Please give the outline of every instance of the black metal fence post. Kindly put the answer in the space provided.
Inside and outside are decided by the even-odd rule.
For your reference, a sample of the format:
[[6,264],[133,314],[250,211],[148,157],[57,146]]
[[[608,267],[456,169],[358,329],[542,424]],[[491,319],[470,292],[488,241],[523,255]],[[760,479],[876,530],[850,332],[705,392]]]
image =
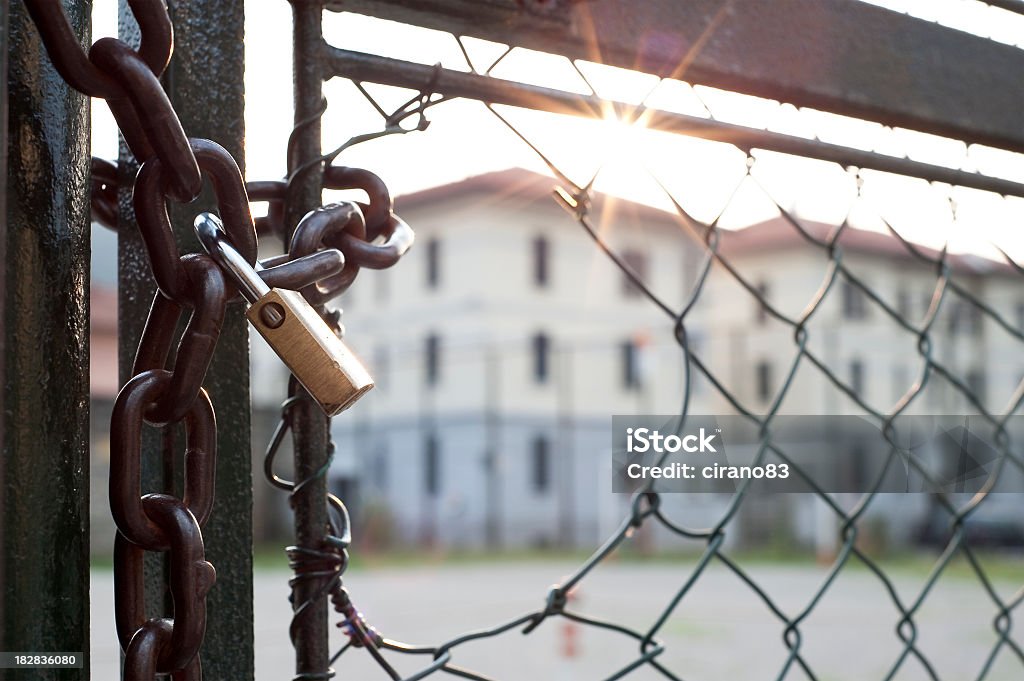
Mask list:
[[[204,532],[207,559],[217,568],[218,580],[208,597],[208,624],[201,654],[205,680],[216,681],[253,679],[252,495],[248,347],[248,326],[240,305],[230,305],[205,385],[216,406],[218,431],[217,486],[214,510]],[[163,81],[188,136],[212,139],[228,149],[244,170],[244,16],[242,0],[198,0],[168,5],[175,32],[174,54]],[[121,237],[119,241],[119,319],[122,379],[128,376],[154,289],[153,279],[123,190]],[[192,230],[193,217],[201,211],[215,208],[209,185],[198,200],[185,206],[171,203],[170,212],[178,241],[184,250],[200,251]],[[163,579],[156,569],[148,575],[149,603],[160,603],[155,594],[163,594]],[[125,1],[121,0],[122,38],[130,38],[135,28]],[[160,441],[147,437],[145,462],[159,462]],[[122,154],[122,187],[129,184],[135,168]],[[162,478],[162,471],[150,469],[145,484],[171,484]]]
[[[288,160],[289,174],[296,173],[290,182],[285,221],[291,231],[304,214],[321,203],[323,163],[318,160],[321,155],[321,130],[320,117],[323,85],[322,54],[323,49],[322,22],[322,0],[291,0],[293,15],[294,120],[296,129],[291,155]],[[296,481],[312,480],[292,496],[297,547],[313,549],[321,549],[327,527],[326,476],[316,476],[329,456],[329,420],[316,404],[309,400],[300,400],[293,409],[294,461],[294,477]],[[319,580],[296,581],[293,591],[293,603],[296,608],[312,599],[295,630],[296,674],[323,674],[329,659],[326,597],[313,598],[321,585]]]
[[[218,415],[217,491],[214,511],[204,532],[207,558],[218,569],[218,583],[208,596],[208,625],[201,657],[206,681],[246,681],[254,678],[252,554],[252,462],[248,324],[241,304],[230,305],[205,386],[215,403]],[[166,88],[189,136],[216,140],[230,152],[244,172],[244,9],[242,0],[192,0],[168,5],[175,30],[175,54],[165,76]],[[189,250],[200,250],[193,233],[193,222],[197,212],[215,208],[209,186],[195,204],[173,207],[171,215],[180,243],[189,244]]]
[[[4,24],[2,51],[6,58],[4,137],[5,176],[0,227],[0,407],[0,650],[10,652],[84,652],[83,669],[36,669],[30,673],[35,680],[88,679],[89,575],[88,509],[89,431],[88,284],[89,268],[89,111],[87,98],[68,87],[56,73],[21,2],[0,6],[0,24]],[[83,40],[89,37],[91,2],[68,6],[70,23]]]

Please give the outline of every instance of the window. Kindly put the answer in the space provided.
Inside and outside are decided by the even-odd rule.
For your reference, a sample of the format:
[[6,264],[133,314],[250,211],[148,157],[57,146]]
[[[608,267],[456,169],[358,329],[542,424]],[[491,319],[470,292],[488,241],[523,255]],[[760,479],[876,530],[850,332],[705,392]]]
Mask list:
[[387,347],[383,345],[379,345],[374,349],[373,374],[374,381],[377,387],[383,389],[387,386],[389,378],[390,368],[390,354]]
[[424,490],[429,497],[435,497],[439,495],[440,489],[440,451],[438,439],[436,435],[432,434],[427,436],[424,445],[424,465],[423,469],[424,473]]
[[982,326],[982,318],[980,308],[965,300],[957,300],[949,304],[948,329],[951,334],[957,334],[980,335]]
[[867,315],[867,303],[866,296],[863,290],[848,280],[842,283],[842,314],[845,319],[864,319]]
[[911,297],[909,292],[905,286],[901,286],[897,291],[896,298],[895,309],[899,316],[906,320],[911,317],[913,313]]
[[549,283],[549,271],[550,245],[548,239],[542,236],[539,236],[534,239],[533,246],[533,280],[536,286],[540,288],[546,288]]
[[863,395],[865,389],[864,380],[864,366],[862,361],[858,359],[854,359],[850,364],[850,386],[853,391],[859,395]]
[[550,352],[550,339],[545,333],[538,333],[532,338],[533,362],[533,372],[534,380],[538,383],[546,383],[549,376]]
[[[647,282],[647,258],[644,253],[634,250],[626,250],[622,255],[622,260],[627,267],[643,282]],[[634,297],[642,294],[640,287],[635,284],[629,277],[623,274],[623,293],[627,296]]]
[[982,335],[983,323],[983,316],[981,308],[977,305],[973,304],[968,304],[968,317],[969,333],[974,336]]
[[956,334],[964,332],[967,328],[967,310],[964,309],[964,301],[960,300],[953,300],[945,304],[946,314],[946,328],[950,334]]
[[963,327],[963,317],[964,313],[962,309],[962,302],[958,300],[953,300],[944,304],[944,309],[946,314],[945,319],[947,329],[950,334],[957,334]]
[[425,380],[426,384],[431,386],[435,385],[439,382],[440,374],[440,363],[439,359],[440,349],[440,338],[435,334],[431,334],[426,338],[425,345]]
[[388,458],[388,449],[385,443],[380,443],[376,449],[373,461],[373,478],[377,489],[382,491],[387,488],[389,479]]
[[760,361],[756,367],[756,389],[758,399],[763,402],[768,402],[772,396],[772,372],[770,363],[766,361]]
[[427,260],[426,267],[426,281],[428,288],[437,289],[440,283],[440,243],[438,239],[433,238],[427,241],[426,248],[426,256]]
[[626,341],[621,344],[622,377],[623,387],[628,390],[634,390],[639,389],[641,384],[639,366],[639,351],[637,345],[631,341]]
[[549,440],[543,436],[537,436],[532,442],[531,475],[532,487],[535,492],[542,493],[549,490],[551,476],[550,465],[551,467]]
[[754,302],[756,307],[755,314],[756,324],[763,325],[768,321],[768,311],[764,304],[767,300],[769,293],[769,287],[767,283],[762,281],[755,286],[757,297]]
[[966,384],[968,388],[978,402],[984,405],[986,400],[986,393],[987,385],[985,371],[976,369],[967,373],[966,378]]

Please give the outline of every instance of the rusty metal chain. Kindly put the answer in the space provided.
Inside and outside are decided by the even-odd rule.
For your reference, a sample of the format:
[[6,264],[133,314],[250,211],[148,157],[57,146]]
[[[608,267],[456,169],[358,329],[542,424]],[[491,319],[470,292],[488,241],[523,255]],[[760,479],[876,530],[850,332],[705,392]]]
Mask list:
[[[86,94],[106,99],[131,151],[142,165],[138,175],[154,178],[150,185],[160,197],[158,208],[149,194],[135,194],[135,208],[148,208],[140,216],[140,228],[159,289],[135,363],[134,375],[117,395],[111,420],[111,508],[118,530],[115,553],[115,606],[118,635],[125,657],[124,678],[149,679],[168,672],[181,679],[200,679],[199,653],[206,627],[205,597],[215,580],[215,570],[205,559],[201,528],[213,507],[216,429],[213,407],[201,385],[222,325],[228,287],[217,265],[202,255],[180,255],[161,200],[165,191],[183,203],[194,200],[202,186],[201,170],[195,152],[158,80],[170,58],[173,46],[170,19],[162,2],[137,0],[129,2],[143,34],[138,52],[115,38],[100,39],[86,54],[78,44],[59,1],[27,0],[26,4],[57,70],[72,86]],[[141,496],[141,433],[144,421],[165,428],[183,419],[187,434],[186,489],[183,500],[162,493]],[[232,203],[220,207],[233,217],[234,237],[240,239],[249,257],[255,257],[256,232],[246,224],[248,206],[240,177],[232,185],[229,171],[234,162],[223,148],[208,142],[201,148],[219,176],[218,186],[235,187]],[[143,596],[143,555],[146,550],[168,553],[173,617],[146,620]],[[116,170],[111,163],[96,162],[94,181],[98,218],[106,223],[116,220]],[[180,309],[186,305],[193,310],[173,371],[163,369]],[[163,213],[164,220],[153,219],[154,211]]]
[[[257,231],[249,207],[248,189],[232,156],[214,141],[188,138],[159,80],[173,52],[173,29],[163,0],[128,0],[142,35],[138,50],[113,37],[100,39],[86,52],[81,47],[59,0],[24,0],[55,68],[72,87],[87,95],[105,99],[128,146],[141,165],[134,182],[132,203],[157,290],[136,355],[131,378],[117,395],[111,420],[110,506],[118,530],[115,546],[115,614],[118,637],[125,656],[124,678],[142,681],[169,674],[179,681],[197,681],[201,676],[199,652],[206,630],[206,596],[216,580],[215,569],[205,558],[202,530],[214,507],[217,432],[214,408],[203,385],[222,326],[227,303],[238,293],[222,267],[208,254],[180,252],[167,212],[167,199],[187,204],[197,199],[205,178],[210,180],[229,242],[269,286],[301,290],[323,310],[326,301],[352,284],[360,266],[378,268],[392,265],[411,244],[413,232],[391,212],[390,194],[376,175],[356,169],[334,168],[327,175],[327,187],[364,189],[370,204],[340,203],[312,212],[296,232],[303,245],[294,252],[257,265]],[[183,422],[186,435],[183,498],[167,494],[141,494],[141,435],[144,423],[170,431]],[[149,620],[145,615],[143,558],[146,551],[167,553],[173,615]],[[92,205],[94,220],[112,228],[118,228],[117,166],[108,160],[92,159]],[[263,231],[280,234],[285,182],[252,183],[253,199],[271,201],[272,215],[259,221]],[[332,529],[331,556],[344,556],[346,519]],[[187,309],[189,317],[170,368],[167,363],[178,322]],[[164,437],[164,458],[173,461],[173,437]],[[332,581],[326,592],[338,591]]]
[[[302,289],[312,303],[322,303],[341,294],[353,283],[360,268],[386,269],[396,264],[415,241],[413,230],[393,212],[390,194],[380,177],[367,170],[342,166],[330,166],[325,169],[323,188],[335,190],[358,189],[368,194],[369,202],[343,201],[322,206],[305,217],[293,232],[288,253],[260,261],[266,269],[260,274],[269,285],[290,288],[303,288],[302,282],[311,282]],[[248,203],[268,202],[268,215],[253,219],[257,235],[289,242],[283,222],[287,187],[287,180],[263,180],[244,183]],[[115,232],[118,228],[116,164],[93,156],[91,207],[93,220]],[[344,265],[340,272],[331,273],[319,268],[314,275],[308,271],[324,254],[324,248],[338,250],[344,255]],[[156,200],[142,199],[142,203],[148,219],[161,222],[168,220]],[[137,182],[136,191],[153,192],[160,179],[148,175],[144,191]],[[161,262],[169,270],[174,268],[173,264]],[[167,277],[176,276],[167,270]],[[194,145],[204,141],[193,140]]]

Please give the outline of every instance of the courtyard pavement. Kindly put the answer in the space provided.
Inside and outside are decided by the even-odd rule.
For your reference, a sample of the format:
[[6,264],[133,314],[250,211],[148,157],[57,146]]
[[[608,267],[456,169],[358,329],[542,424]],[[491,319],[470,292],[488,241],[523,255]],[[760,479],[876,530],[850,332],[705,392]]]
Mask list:
[[[354,601],[370,623],[387,637],[415,644],[438,643],[469,631],[487,627],[543,607],[549,586],[574,570],[575,563],[553,560],[508,563],[488,562],[355,569],[345,578]],[[777,678],[789,654],[783,642],[784,625],[746,584],[714,562],[667,620],[657,638],[666,646],[658,661],[687,681],[741,681]],[[878,577],[863,569],[844,570],[815,609],[800,623],[801,654],[821,681],[882,681],[904,648],[894,631],[900,618]],[[562,618],[550,618],[527,637],[514,629],[499,637],[456,648],[452,662],[502,681],[576,681],[604,679],[637,658],[637,642],[621,634],[575,625]],[[993,628],[996,607],[977,581],[959,574],[940,578],[916,616],[919,649],[928,657],[939,679],[958,681],[976,679],[997,638]],[[585,580],[570,606],[573,610],[640,629],[650,626],[691,571],[692,561],[603,564]],[[258,681],[289,681],[292,677],[292,652],[287,631],[290,614],[286,571],[264,569],[255,574],[255,657]],[[750,573],[787,615],[795,616],[806,606],[826,575],[823,568],[766,564],[749,565]],[[96,570],[92,577],[93,680],[119,679],[113,621],[111,572]],[[352,649],[336,665],[338,681],[387,679],[364,650]],[[1024,664],[1004,645],[987,677],[987,681],[1018,681],[1024,677]],[[913,602],[925,582],[925,573],[894,572],[894,584],[904,602]],[[912,656],[894,678],[905,681],[931,678]],[[390,656],[398,670],[407,676],[426,664],[430,658]],[[1024,580],[1016,582],[996,581],[1000,597],[1009,600]],[[626,677],[635,681],[666,678],[647,666]],[[1024,645],[1024,624],[1013,628],[1018,646]],[[806,675],[794,665],[786,679],[806,679]],[[334,630],[333,641],[344,642],[341,630]]]

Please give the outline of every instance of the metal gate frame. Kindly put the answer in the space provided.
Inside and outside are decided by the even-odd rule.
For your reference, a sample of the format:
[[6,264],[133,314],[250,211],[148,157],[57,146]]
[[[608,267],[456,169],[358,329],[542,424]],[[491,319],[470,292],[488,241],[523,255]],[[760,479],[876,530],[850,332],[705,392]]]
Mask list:
[[[676,77],[683,62],[686,80],[1024,153],[1024,130],[1018,114],[1024,109],[1024,51],[852,0],[742,0],[644,4],[620,0],[292,0],[295,21],[296,131],[292,169],[314,161],[306,175],[290,185],[288,224],[320,202],[316,158],[321,154],[318,116],[324,81],[336,75],[463,96],[586,114],[595,103],[497,81],[347,52],[324,43],[320,23],[322,9],[354,11],[484,39]],[[79,650],[88,654],[88,354],[86,281],[88,272],[88,111],[86,99],[67,88],[52,69],[20,2],[0,4],[4,84],[0,97],[5,185],[0,194],[0,318],[2,322],[0,465],[0,650]],[[219,432],[218,511],[208,528],[210,558],[227,575],[210,595],[210,623],[202,659],[209,678],[252,679],[251,489],[247,366],[245,325],[237,308],[221,333],[233,352],[217,354],[210,375],[227,418]],[[193,0],[170,3],[179,45],[165,84],[190,134],[213,138],[242,158],[243,0]],[[703,134],[714,140],[743,133],[746,145],[785,150],[798,143],[801,154],[1024,197],[1021,184],[766,133],[704,122]],[[121,213],[120,266],[121,372],[125,376],[152,290],[127,213]],[[316,470],[326,451],[326,421],[311,411],[297,418],[297,477]],[[325,491],[321,483],[310,486],[295,515],[299,545],[314,545],[322,536]],[[300,669],[322,669],[326,662],[327,602],[314,615],[320,624],[297,643]],[[74,3],[69,13],[84,42],[88,38],[90,2]],[[51,670],[37,678],[88,678],[76,670]],[[1020,0],[990,0],[989,5],[1024,12]],[[180,238],[192,238],[181,211],[174,216]],[[663,116],[664,127],[696,125],[696,121]],[[121,35],[134,32],[123,0]],[[150,468],[147,484],[165,485],[161,471]],[[637,40],[651,35],[673,40]],[[121,176],[130,170],[122,157]]]

